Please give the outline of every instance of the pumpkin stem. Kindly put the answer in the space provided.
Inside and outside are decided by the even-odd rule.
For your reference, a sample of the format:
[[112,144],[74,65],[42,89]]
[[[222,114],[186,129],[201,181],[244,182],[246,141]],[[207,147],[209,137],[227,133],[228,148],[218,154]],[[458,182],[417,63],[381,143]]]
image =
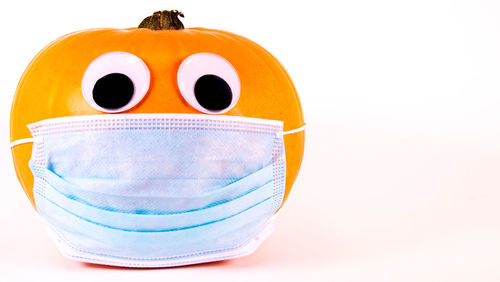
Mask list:
[[177,10],[165,10],[161,11],[157,11],[151,16],[149,16],[142,21],[138,27],[139,28],[148,28],[154,30],[179,30],[184,29],[184,27],[178,16],[185,17],[183,13]]

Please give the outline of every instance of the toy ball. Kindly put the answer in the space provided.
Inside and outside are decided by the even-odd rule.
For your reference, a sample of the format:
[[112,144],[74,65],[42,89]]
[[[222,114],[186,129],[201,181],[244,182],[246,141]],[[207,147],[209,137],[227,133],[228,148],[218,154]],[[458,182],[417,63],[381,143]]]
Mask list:
[[250,40],[230,32],[201,28],[185,28],[179,18],[185,16],[180,11],[158,11],[142,21],[138,27],[121,29],[100,28],[75,32],[56,39],[35,56],[20,79],[11,110],[10,130],[12,155],[17,176],[27,196],[47,226],[47,230],[62,253],[72,259],[90,263],[129,267],[164,267],[194,264],[240,257],[252,253],[272,231],[275,214],[287,199],[300,168],[304,145],[304,122],[299,99],[291,79],[283,67],[269,52]]

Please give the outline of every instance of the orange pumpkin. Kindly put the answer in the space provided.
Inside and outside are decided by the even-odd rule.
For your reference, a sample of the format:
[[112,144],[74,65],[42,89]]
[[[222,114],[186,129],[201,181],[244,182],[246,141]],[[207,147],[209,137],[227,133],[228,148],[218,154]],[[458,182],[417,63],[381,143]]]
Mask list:
[[[72,33],[57,39],[42,50],[31,62],[25,71],[19,83],[11,110],[11,141],[32,137],[26,125],[50,118],[83,115],[108,114],[120,114],[102,112],[89,105],[82,94],[82,78],[89,64],[100,55],[110,52],[119,51],[130,53],[142,59],[150,71],[150,82],[149,89],[140,103],[121,113],[178,113],[197,114],[201,113],[184,100],[177,84],[176,74],[184,59],[193,54],[204,52],[220,55],[233,65],[242,84],[238,103],[222,115],[251,117],[284,121],[284,130],[296,129],[304,125],[301,107],[294,85],[283,67],[272,55],[255,43],[245,38],[228,32],[201,28],[184,28],[176,16],[180,13],[164,11],[147,18],[138,28],[116,29],[93,29]],[[304,140],[303,132],[284,136],[286,156],[286,184],[285,201],[298,173],[303,154]],[[34,206],[33,191],[33,176],[28,166],[28,162],[31,156],[32,145],[28,143],[18,145],[12,148],[13,159],[18,178],[27,196]]]

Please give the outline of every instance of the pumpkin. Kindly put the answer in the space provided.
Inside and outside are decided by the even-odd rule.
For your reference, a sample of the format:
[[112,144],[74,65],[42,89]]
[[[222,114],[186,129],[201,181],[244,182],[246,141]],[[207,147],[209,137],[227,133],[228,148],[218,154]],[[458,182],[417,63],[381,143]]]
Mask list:
[[[235,69],[240,81],[240,94],[237,102],[230,110],[217,112],[222,115],[251,117],[284,121],[284,130],[296,129],[304,125],[300,102],[293,84],[285,69],[272,55],[260,46],[246,38],[224,31],[201,28],[184,28],[178,17],[184,15],[177,11],[160,11],[145,19],[138,28],[114,29],[92,29],[72,33],[57,39],[40,51],[28,66],[21,78],[17,88],[11,111],[10,137],[11,141],[32,137],[26,125],[42,120],[59,117],[102,114],[169,113],[200,114],[200,110],[194,107],[185,99],[178,83],[178,70],[184,60],[193,54],[204,53],[216,54],[228,61]],[[84,97],[82,80],[89,65],[99,56],[116,51],[125,52],[137,56],[146,64],[150,74],[142,99],[130,108],[120,112],[103,111],[89,103],[88,98]],[[304,145],[304,132],[284,136],[286,156],[286,184],[285,201],[289,194],[300,167]],[[33,205],[33,176],[28,166],[33,144],[26,143],[12,147],[13,159],[17,176],[26,194]],[[108,79],[122,79],[119,77],[111,77]]]

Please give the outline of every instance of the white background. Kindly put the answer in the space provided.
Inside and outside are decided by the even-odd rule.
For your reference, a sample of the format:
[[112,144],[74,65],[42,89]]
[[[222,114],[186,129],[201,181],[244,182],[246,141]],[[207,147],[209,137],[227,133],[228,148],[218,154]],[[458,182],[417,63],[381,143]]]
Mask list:
[[[0,8],[1,43],[0,56],[1,167],[0,226],[0,281],[100,281],[224,281],[471,281],[500,281],[500,79],[500,1],[465,1],[268,1],[45,1],[3,1]],[[251,256],[233,261],[170,269],[132,270],[94,266],[75,262],[63,258],[48,238],[16,179],[8,146],[8,127],[10,106],[17,82],[32,57],[48,43],[59,36],[77,30],[96,27],[135,27],[142,18],[159,9],[178,9],[184,11],[186,27],[200,26],[231,31],[256,41],[276,56],[289,72],[300,94],[308,127],[304,163],[293,193],[277,221],[277,231]]]

